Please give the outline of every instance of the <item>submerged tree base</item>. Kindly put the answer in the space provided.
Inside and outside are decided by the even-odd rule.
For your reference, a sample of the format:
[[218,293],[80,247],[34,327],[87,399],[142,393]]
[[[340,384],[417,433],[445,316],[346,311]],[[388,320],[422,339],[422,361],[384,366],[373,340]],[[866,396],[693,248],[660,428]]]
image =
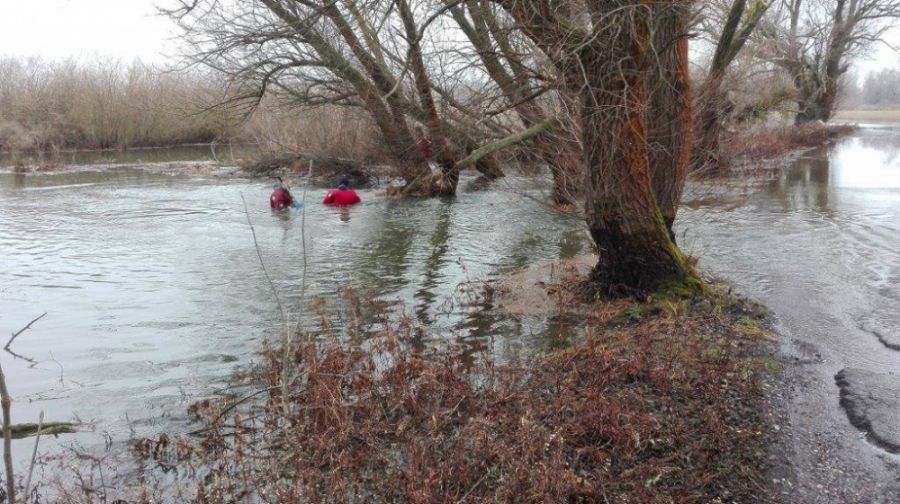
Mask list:
[[[592,235],[600,252],[597,262],[582,289],[591,299],[610,299],[630,297],[645,301],[655,295],[670,297],[689,298],[704,291],[703,283],[697,274],[692,263],[669,237],[669,230],[645,234],[627,234],[609,229],[592,229]],[[665,225],[660,215],[660,229]]]

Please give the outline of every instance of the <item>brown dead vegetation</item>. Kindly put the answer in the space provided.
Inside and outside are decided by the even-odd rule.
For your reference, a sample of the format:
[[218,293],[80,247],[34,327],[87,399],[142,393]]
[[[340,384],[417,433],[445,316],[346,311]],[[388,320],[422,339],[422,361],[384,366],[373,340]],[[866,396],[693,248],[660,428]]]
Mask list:
[[745,128],[726,133],[722,143],[719,162],[722,169],[717,173],[724,174],[741,162],[755,162],[778,159],[798,150],[820,146],[856,131],[856,125],[827,125],[820,123],[807,123],[799,126],[789,125],[770,127]]
[[[346,341],[307,342],[296,347],[285,371],[282,348],[265,349],[262,364],[243,379],[252,392],[221,401],[204,401],[191,410],[200,423],[193,437],[141,441],[135,450],[147,464],[179,475],[179,494],[201,504],[244,500],[270,502],[661,502],[763,501],[768,429],[761,410],[762,382],[769,353],[757,308],[722,295],[709,294],[689,300],[583,305],[577,310],[587,313],[584,340],[569,348],[520,362],[500,362],[488,353],[473,356],[450,344],[415,352],[424,330],[408,320],[388,324],[382,317]],[[282,376],[291,376],[288,397],[283,396]],[[547,288],[566,289],[565,282]]]

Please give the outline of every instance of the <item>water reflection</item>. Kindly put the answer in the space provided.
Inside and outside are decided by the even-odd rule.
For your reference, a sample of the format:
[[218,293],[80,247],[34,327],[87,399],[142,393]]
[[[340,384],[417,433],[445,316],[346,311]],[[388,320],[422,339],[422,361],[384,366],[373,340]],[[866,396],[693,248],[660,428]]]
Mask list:
[[784,171],[772,181],[768,189],[769,193],[780,201],[781,211],[792,211],[800,209],[810,208],[820,212],[829,212],[829,203],[831,163],[826,147],[812,151],[796,160],[789,169]]
[[900,317],[896,308],[900,293],[900,173],[900,126],[862,130],[853,136],[839,140],[833,147],[812,150],[778,173],[761,190],[752,194],[747,205],[729,208],[728,198],[711,199],[699,207],[687,205],[677,226],[689,230],[703,269],[720,275],[737,284],[739,289],[771,306],[795,339],[811,342],[831,357],[830,364],[838,369],[849,366],[877,371],[896,370],[900,365],[900,352],[891,350],[878,336],[895,334],[883,328],[900,327]]
[[896,136],[878,135],[877,136],[849,138],[841,142],[830,159],[833,167],[833,185],[842,188],[875,189],[900,189],[900,144]]

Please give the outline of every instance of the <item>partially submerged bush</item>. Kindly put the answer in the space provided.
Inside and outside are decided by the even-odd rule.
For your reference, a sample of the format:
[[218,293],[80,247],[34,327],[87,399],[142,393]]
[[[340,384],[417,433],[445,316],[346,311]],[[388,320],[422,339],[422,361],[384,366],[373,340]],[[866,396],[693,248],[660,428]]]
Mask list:
[[715,497],[737,499],[755,494],[764,465],[765,437],[760,414],[760,361],[753,355],[761,340],[744,329],[753,313],[727,300],[707,298],[655,307],[644,316],[615,318],[619,324],[589,326],[585,340],[567,349],[534,358],[522,364],[499,363],[488,354],[474,356],[451,345],[415,352],[422,330],[407,322],[383,328],[361,342],[304,343],[294,350],[285,369],[282,349],[266,349],[264,363],[246,378],[256,391],[239,399],[202,403],[192,411],[203,424],[195,438],[138,443],[139,454],[165,468],[178,468],[196,503],[222,503],[240,500],[276,502],[706,502]]
[[722,166],[727,167],[734,165],[738,160],[754,162],[775,159],[796,150],[820,146],[830,141],[855,131],[856,127],[851,125],[828,125],[821,123],[808,123],[800,126],[791,125],[755,127],[725,134],[722,144],[722,151],[720,155],[720,162]]

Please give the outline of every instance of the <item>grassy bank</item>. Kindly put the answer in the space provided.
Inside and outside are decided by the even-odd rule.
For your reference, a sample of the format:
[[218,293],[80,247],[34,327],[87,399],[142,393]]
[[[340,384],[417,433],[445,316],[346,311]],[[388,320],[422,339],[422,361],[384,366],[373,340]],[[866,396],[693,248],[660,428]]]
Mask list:
[[[365,317],[366,308],[355,303],[347,339],[299,343],[285,356],[282,348],[264,348],[260,365],[241,378],[235,396],[219,401],[203,401],[190,408],[197,425],[193,436],[139,441],[135,448],[145,472],[142,490],[128,502],[151,502],[161,494],[178,494],[180,501],[219,503],[243,501],[290,502],[627,502],[644,503],[753,502],[764,500],[770,427],[765,414],[765,380],[772,366],[769,344],[759,309],[718,292],[687,301],[579,303],[565,283],[545,286],[560,303],[559,312],[581,319],[585,337],[566,348],[519,361],[499,360],[488,352],[474,354],[451,344],[420,350],[424,329],[412,321]],[[90,503],[77,492],[62,497]],[[481,294],[487,303],[494,293],[489,287]]]

